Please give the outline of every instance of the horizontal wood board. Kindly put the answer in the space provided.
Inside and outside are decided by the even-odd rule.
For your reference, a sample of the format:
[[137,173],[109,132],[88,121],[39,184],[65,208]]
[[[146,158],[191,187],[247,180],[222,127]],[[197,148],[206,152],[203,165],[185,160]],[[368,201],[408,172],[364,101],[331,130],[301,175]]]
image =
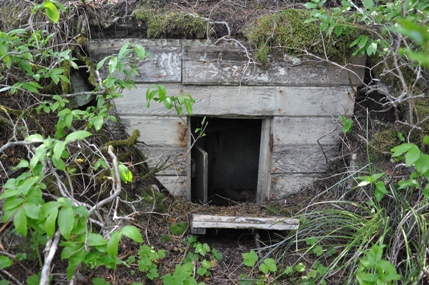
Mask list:
[[[168,96],[180,96],[189,93],[196,101],[193,107],[193,115],[232,116],[240,115],[245,116],[330,116],[337,117],[341,115],[348,116],[353,115],[354,91],[349,87],[342,86],[332,87],[287,87],[225,86],[184,86],[180,84],[164,84]],[[147,108],[146,93],[151,84],[138,84],[136,89],[122,91],[123,97],[114,100],[118,115],[136,115],[173,116],[177,114],[174,109],[166,109],[164,105],[153,101]]]
[[[286,56],[282,58],[275,58],[268,64],[268,68],[263,68],[258,64],[248,64],[249,60],[241,47],[230,43],[221,43],[216,45],[209,41],[189,40],[164,40],[119,39],[117,40],[98,40],[90,41],[88,49],[91,56],[94,60],[98,61],[109,55],[117,54],[121,47],[128,42],[135,44],[141,44],[152,55],[146,58],[144,62],[136,61],[140,75],[132,77],[137,82],[180,82],[186,85],[279,85],[302,86],[355,86],[361,84],[364,73],[365,58],[351,58],[346,70],[339,66]],[[102,77],[106,76],[106,69],[102,69]]]
[[191,230],[201,228],[216,228],[239,229],[252,229],[275,230],[294,230],[298,229],[299,225],[299,220],[290,218],[280,217],[257,217],[235,216],[224,216],[212,215],[196,214],[192,214],[190,221]]
[[242,49],[225,49],[223,46],[207,45],[205,46],[188,46],[184,47],[183,71],[182,80],[182,84],[211,85],[280,85],[303,86],[320,86],[357,85],[362,83],[365,63],[365,59],[351,59],[350,72],[345,69],[330,64],[317,62],[312,60],[302,60],[295,58],[275,58],[268,64],[268,68],[263,68],[259,65],[253,64],[249,64],[249,60]]
[[276,174],[287,173],[285,174],[298,173],[322,173],[328,170],[332,161],[338,156],[338,145],[284,145],[280,146],[275,146],[273,149],[271,171],[271,173]]
[[127,133],[131,134],[134,129],[139,130],[140,134],[139,140],[150,146],[163,146],[186,147],[186,136],[187,132],[186,121],[184,122],[178,117],[140,116],[126,116],[124,115],[119,117],[121,118],[121,123],[125,126]]
[[329,145],[338,144],[342,130],[342,126],[335,118],[327,117],[274,117],[272,125],[273,141],[273,146],[290,145],[317,145],[315,144]]

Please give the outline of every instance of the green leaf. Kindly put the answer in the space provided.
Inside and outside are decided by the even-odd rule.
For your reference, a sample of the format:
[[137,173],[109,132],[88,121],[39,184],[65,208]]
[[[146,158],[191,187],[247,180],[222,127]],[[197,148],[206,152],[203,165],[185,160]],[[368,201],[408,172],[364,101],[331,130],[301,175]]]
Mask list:
[[425,136],[423,140],[423,141],[425,145],[429,145],[429,136]]
[[54,165],[57,169],[62,170],[64,171],[66,167],[66,166],[64,162],[61,158],[56,158],[56,156],[53,156],[52,159],[52,161]]
[[106,282],[105,279],[101,278],[93,278],[92,281],[93,284],[96,285],[110,285],[110,283]]
[[107,244],[107,253],[114,256],[118,254],[118,248],[119,242],[121,238],[121,233],[119,232],[115,232],[112,234],[111,235]]
[[27,218],[23,209],[21,207],[15,214],[13,220],[14,225],[17,233],[21,233],[25,238],[27,234]]
[[104,120],[103,122],[103,118],[99,117],[97,117],[93,123],[94,128],[97,132],[98,131],[102,128]]
[[45,230],[48,236],[48,237],[52,238],[56,230],[56,223],[58,215],[58,206],[54,208],[52,208],[49,212],[45,221]]
[[258,260],[259,259],[258,256],[255,251],[254,252],[253,250],[248,253],[243,253],[242,255],[244,262],[243,260],[243,264],[249,267],[253,267]]
[[144,60],[147,53],[145,49],[140,45],[135,45],[134,47],[134,51],[137,56],[142,60]]
[[87,238],[88,236],[88,245],[91,246],[100,246],[107,245],[108,242],[107,242],[102,235],[94,233],[88,233]]
[[0,269],[3,269],[8,267],[12,265],[12,260],[5,256],[0,256]]
[[385,185],[383,181],[377,181],[376,183],[376,187],[374,195],[375,199],[379,202],[384,196],[384,195],[388,193],[388,191],[386,189]]
[[408,143],[404,143],[391,149],[392,153],[393,151],[392,157],[396,157],[400,156],[404,153],[411,149],[412,148],[416,146],[413,144]]
[[414,146],[408,150],[405,156],[405,160],[406,166],[410,166],[414,163],[419,159],[421,155],[421,151],[420,150],[416,145],[412,145]]
[[261,264],[259,268],[264,274],[268,274],[270,272],[275,272],[277,271],[277,267],[274,259],[272,258],[266,258],[262,264]]
[[36,205],[31,203],[27,203],[24,205],[24,209],[26,216],[32,219],[38,220],[41,216],[41,208]]
[[73,229],[74,223],[74,216],[73,209],[70,207],[64,207],[59,211],[58,218],[58,224],[61,235],[65,238],[68,239],[70,238],[70,235]]
[[43,142],[43,137],[39,134],[33,134],[35,135],[31,135],[25,138],[25,141],[34,143]]
[[21,60],[20,62],[19,60],[18,67],[24,70],[28,73],[32,73],[32,67],[30,63],[29,62],[25,60]]
[[373,0],[363,0],[363,4],[365,8],[369,10],[373,8],[374,5]]
[[104,64],[106,60],[110,58],[111,57],[107,57],[103,58],[100,62],[99,61],[96,67],[96,70],[99,70]]
[[418,174],[423,175],[428,172],[429,168],[429,155],[425,154],[420,154],[419,158],[418,159],[415,163],[415,169],[420,173]]
[[131,182],[132,182],[133,178],[132,172],[123,164],[122,163],[118,165],[119,172],[121,180],[126,183]]
[[121,234],[122,234],[126,236],[136,242],[141,243],[143,242],[143,239],[140,232],[137,227],[133,226],[125,226],[120,230]]
[[307,9],[314,9],[318,7],[317,4],[310,2],[306,2],[308,3],[305,3],[304,7]]
[[50,1],[45,1],[43,5],[43,6],[45,9],[46,14],[51,21],[55,23],[57,23],[59,20],[59,12],[56,6]]
[[91,133],[87,131],[82,131],[82,130],[80,131],[76,131],[72,133],[71,133],[65,138],[65,142],[68,143],[72,141],[81,140],[92,135]]
[[367,48],[367,55],[370,56],[375,54],[377,50],[377,46],[378,46],[376,42],[372,42]]
[[121,48],[118,54],[118,59],[123,59],[126,55],[130,53],[130,50],[129,52],[128,48],[130,44],[129,42],[125,44],[121,47]]
[[360,40],[358,45],[359,49],[361,49],[365,47],[368,40],[369,39],[368,36],[364,35],[362,35],[361,37],[360,35]]
[[108,66],[109,74],[112,74],[117,68],[118,62],[118,58],[116,57],[111,57],[109,61]]
[[17,164],[19,165],[15,166],[15,169],[24,168],[30,167],[29,166],[29,164],[27,160],[22,160]]

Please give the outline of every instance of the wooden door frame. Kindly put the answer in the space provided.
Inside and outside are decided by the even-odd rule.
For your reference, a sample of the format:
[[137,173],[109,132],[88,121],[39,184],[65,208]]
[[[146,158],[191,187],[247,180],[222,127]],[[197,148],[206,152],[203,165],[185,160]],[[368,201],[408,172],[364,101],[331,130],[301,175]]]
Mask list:
[[[256,202],[259,203],[269,200],[271,181],[271,174],[270,176],[272,153],[273,137],[271,129],[272,123],[272,117],[257,117],[239,116],[233,117],[217,116],[207,115],[205,116],[233,119],[257,119],[261,120],[261,129],[260,146],[258,170],[258,177],[256,193]],[[191,173],[192,169],[191,162],[191,153],[190,149],[192,145],[191,124],[191,118],[187,115],[187,145],[188,149],[186,162],[187,168],[187,179],[188,183],[187,188],[187,197],[191,198]]]

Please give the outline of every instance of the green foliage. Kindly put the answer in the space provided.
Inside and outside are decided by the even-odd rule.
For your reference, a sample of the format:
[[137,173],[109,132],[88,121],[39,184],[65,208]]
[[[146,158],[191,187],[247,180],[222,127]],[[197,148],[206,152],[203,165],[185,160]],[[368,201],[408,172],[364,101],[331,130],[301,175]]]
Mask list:
[[183,113],[183,106],[189,115],[192,115],[192,106],[195,102],[191,95],[185,94],[178,96],[168,96],[165,87],[161,85],[152,85],[147,89],[146,93],[147,107],[149,108],[152,100],[160,103],[164,103],[165,108],[170,109],[174,108],[180,117]]
[[[258,263],[260,263],[258,269],[263,274],[255,277],[257,278],[250,278],[244,274],[239,275],[239,285],[252,284],[271,284],[271,279],[270,275],[276,274],[278,270],[275,259],[267,257]],[[242,254],[243,260],[243,264],[249,267],[254,267],[258,261],[260,259],[254,250],[250,251],[250,252]]]
[[383,249],[385,245],[380,246],[374,245],[365,253],[365,257],[361,259],[357,273],[356,277],[360,285],[365,285],[382,284],[391,285],[397,283],[393,281],[401,280],[401,276],[397,272],[395,268],[391,263],[387,261],[382,259],[383,253]]
[[138,24],[143,25],[147,27],[147,38],[163,38],[167,37],[172,38],[205,38],[208,33],[210,33],[210,29],[205,21],[197,15],[190,14],[186,12],[177,12],[161,13],[154,10],[144,8],[140,8],[133,11],[132,15]]
[[324,40],[320,35],[319,24],[307,20],[311,15],[309,11],[297,9],[288,9],[279,12],[263,16],[257,19],[256,23],[247,29],[245,34],[249,41],[256,50],[255,57],[259,60],[266,64],[268,59],[267,56],[270,50],[280,47],[283,52],[289,55],[299,55],[308,52],[324,57],[326,56],[335,61],[342,61],[350,55],[349,45],[354,41],[358,34],[356,29],[340,36],[334,33],[329,40]]
[[348,118],[344,116],[340,116],[339,119],[340,122],[343,126],[343,133],[345,134],[350,133],[353,125],[353,120],[352,118]]
[[176,223],[171,225],[170,228],[170,230],[172,234],[180,236],[185,233],[188,227],[188,223],[186,222],[179,222],[181,223]]
[[164,258],[165,258],[165,250],[162,250],[156,251],[152,248],[149,247],[145,245],[144,245],[142,246],[141,246],[138,252],[138,262],[139,270],[146,273],[148,278],[151,280],[155,279],[155,278],[159,277],[158,271],[156,263],[157,263],[159,259]]

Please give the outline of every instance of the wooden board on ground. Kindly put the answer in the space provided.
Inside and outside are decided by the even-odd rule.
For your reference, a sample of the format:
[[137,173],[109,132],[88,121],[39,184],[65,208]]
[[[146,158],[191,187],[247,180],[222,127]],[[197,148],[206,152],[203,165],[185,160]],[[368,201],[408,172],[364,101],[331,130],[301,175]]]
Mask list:
[[191,233],[196,234],[204,234],[206,228],[238,229],[250,229],[273,230],[294,230],[298,229],[299,223],[299,219],[294,219],[282,217],[255,217],[233,216],[219,216],[215,215],[193,214],[192,213],[190,223]]

